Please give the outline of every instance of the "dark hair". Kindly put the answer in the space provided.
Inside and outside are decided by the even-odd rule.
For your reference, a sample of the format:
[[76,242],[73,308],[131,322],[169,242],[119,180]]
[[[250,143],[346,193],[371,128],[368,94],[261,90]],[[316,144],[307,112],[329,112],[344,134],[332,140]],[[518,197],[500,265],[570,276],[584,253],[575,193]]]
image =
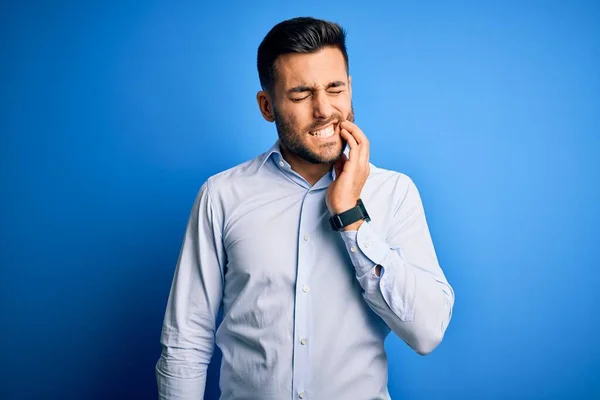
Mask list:
[[270,30],[258,47],[257,58],[257,65],[260,82],[263,89],[271,94],[276,78],[275,62],[280,55],[292,53],[303,53],[307,54],[314,53],[327,46],[337,47],[342,53],[345,60],[347,73],[349,70],[348,58],[345,41],[346,37],[346,32],[339,24],[309,17],[298,17],[278,23]]

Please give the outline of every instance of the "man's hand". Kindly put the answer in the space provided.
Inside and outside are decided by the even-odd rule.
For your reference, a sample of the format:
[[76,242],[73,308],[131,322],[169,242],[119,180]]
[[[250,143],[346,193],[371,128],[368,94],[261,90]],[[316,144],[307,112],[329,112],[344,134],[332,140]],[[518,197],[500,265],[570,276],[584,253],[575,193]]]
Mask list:
[[[369,160],[370,151],[368,139],[358,126],[349,121],[344,121],[340,123],[340,134],[342,138],[346,140],[350,148],[349,155],[349,159],[343,154],[334,166],[336,174],[336,179],[329,187],[326,196],[326,203],[328,208],[332,214],[338,214],[348,210],[356,205],[368,176],[370,171]],[[344,228],[344,230],[357,230],[363,221],[361,220]]]

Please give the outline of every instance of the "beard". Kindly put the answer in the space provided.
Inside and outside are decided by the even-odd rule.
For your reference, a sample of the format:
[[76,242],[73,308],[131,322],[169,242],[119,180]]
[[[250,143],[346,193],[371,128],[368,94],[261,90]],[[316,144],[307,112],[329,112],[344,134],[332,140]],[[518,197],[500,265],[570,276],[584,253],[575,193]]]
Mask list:
[[[295,129],[292,117],[287,118],[280,114],[275,107],[273,111],[278,134],[281,144],[290,152],[302,159],[313,164],[329,164],[335,162],[342,154],[348,142],[340,137],[341,143],[340,149],[332,156],[324,155],[310,149],[303,140],[309,132],[335,121],[338,123],[347,120],[354,123],[354,112],[353,105],[351,105],[351,110],[346,119],[341,114],[337,113],[332,114],[326,121],[315,121],[305,129],[301,131]],[[328,147],[337,146],[339,143],[327,143],[320,146],[323,150]]]

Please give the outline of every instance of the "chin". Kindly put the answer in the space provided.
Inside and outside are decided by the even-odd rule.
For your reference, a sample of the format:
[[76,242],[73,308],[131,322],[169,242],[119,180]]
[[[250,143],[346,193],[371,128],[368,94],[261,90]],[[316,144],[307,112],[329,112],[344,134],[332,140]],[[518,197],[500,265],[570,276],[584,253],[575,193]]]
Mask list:
[[320,149],[314,154],[318,154],[320,159],[322,163],[332,163],[338,160],[341,155],[342,155],[344,148],[343,144],[340,140],[336,140],[326,144],[322,145]]

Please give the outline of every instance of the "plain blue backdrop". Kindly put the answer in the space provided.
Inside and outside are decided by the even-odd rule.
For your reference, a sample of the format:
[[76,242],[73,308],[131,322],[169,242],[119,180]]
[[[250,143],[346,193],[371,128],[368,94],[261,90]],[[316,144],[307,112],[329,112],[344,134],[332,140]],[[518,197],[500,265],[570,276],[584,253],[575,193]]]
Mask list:
[[[338,21],[347,29],[356,121],[372,141],[372,163],[409,174],[420,189],[440,262],[456,292],[454,315],[443,343],[431,355],[419,357],[395,336],[389,336],[389,388],[393,399],[587,399],[600,397],[599,304],[600,270],[600,7],[593,1],[399,2],[200,2],[2,2],[0,8],[1,260],[0,399],[156,399],[154,367],[160,353],[159,336],[166,301],[188,214],[197,190],[208,176],[247,160],[268,149],[276,137],[275,127],[261,119],[254,98],[259,86],[254,57],[260,40],[275,23],[292,16],[309,15]],[[209,398],[218,398],[217,369],[210,367]]]

